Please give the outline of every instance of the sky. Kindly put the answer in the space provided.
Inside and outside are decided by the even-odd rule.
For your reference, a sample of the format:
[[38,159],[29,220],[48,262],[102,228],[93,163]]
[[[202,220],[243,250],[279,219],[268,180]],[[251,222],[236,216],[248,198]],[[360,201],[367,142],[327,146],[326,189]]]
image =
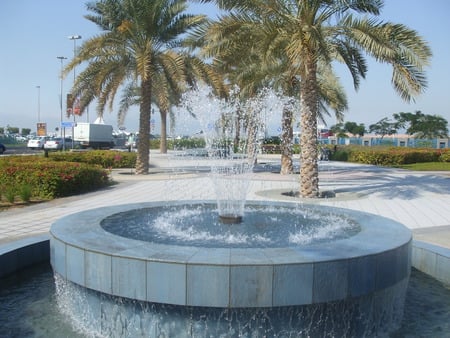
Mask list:
[[[0,127],[10,127],[29,128],[35,132],[37,122],[46,123],[48,132],[53,132],[60,123],[61,61],[58,56],[67,57],[69,61],[74,56],[74,47],[80,46],[83,41],[100,33],[96,25],[84,18],[87,12],[84,0],[1,0],[0,5],[0,101]],[[450,95],[448,82],[450,78],[450,46],[448,42],[450,1],[446,0],[386,0],[380,19],[403,24],[416,30],[429,44],[433,53],[431,64],[426,70],[428,82],[428,89],[412,103],[406,103],[396,94],[391,84],[391,69],[389,65],[379,64],[369,58],[368,73],[365,80],[361,82],[359,90],[355,92],[350,75],[345,69],[337,69],[349,101],[349,108],[345,113],[345,120],[369,125],[398,112],[414,112],[418,110],[425,114],[440,115],[450,122]],[[132,107],[128,113],[124,124],[128,131],[136,131],[138,127],[138,107]],[[215,16],[217,13],[211,5],[195,4],[190,7],[191,12]],[[65,116],[65,96],[72,86],[73,73],[62,80],[63,96],[63,121],[69,121]],[[77,122],[93,122],[97,118],[93,103],[89,108],[89,113],[77,118]],[[112,112],[106,111],[103,116],[105,123],[113,125],[117,130],[117,109]],[[274,121],[271,130],[274,135],[279,128],[278,121]],[[336,123],[335,117],[327,118],[328,127]],[[155,116],[155,133],[159,132],[159,118]],[[80,34],[81,40],[71,40],[67,37]]]

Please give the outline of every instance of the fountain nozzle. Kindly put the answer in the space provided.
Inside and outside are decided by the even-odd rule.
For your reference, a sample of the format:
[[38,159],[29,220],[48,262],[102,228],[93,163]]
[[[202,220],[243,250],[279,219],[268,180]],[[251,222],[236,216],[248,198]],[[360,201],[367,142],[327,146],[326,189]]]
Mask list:
[[226,215],[219,215],[219,220],[224,224],[237,224],[242,223],[243,218],[241,217],[243,216],[236,215],[232,215],[228,214]]

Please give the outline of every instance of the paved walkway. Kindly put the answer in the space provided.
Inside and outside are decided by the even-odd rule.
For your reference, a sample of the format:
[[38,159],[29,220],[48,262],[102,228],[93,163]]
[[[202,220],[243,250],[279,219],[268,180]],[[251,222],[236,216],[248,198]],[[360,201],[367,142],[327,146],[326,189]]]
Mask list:
[[[320,191],[332,191],[337,194],[335,198],[307,200],[286,196],[281,193],[298,191],[298,174],[290,175],[280,175],[277,171],[279,167],[279,156],[261,156],[250,186],[248,200],[280,200],[296,202],[306,202],[359,210],[384,216],[400,222],[412,230],[415,239],[450,248],[450,173],[411,172],[403,170],[336,162],[320,162]],[[131,170],[113,170],[112,177],[118,184],[101,191],[52,201],[21,208],[15,208],[0,213],[0,245],[22,238],[47,233],[52,223],[57,219],[65,215],[92,208],[128,203],[168,200],[197,200],[214,199],[214,191],[207,173],[210,160],[183,156],[166,155],[151,153],[151,174],[144,176],[133,175]]]

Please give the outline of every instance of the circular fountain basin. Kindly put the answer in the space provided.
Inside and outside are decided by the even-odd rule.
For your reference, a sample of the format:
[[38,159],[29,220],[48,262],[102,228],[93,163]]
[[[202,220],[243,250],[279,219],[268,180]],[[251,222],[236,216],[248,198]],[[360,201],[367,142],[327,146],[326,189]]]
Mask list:
[[[180,244],[152,239],[128,238],[106,230],[105,220],[144,209],[148,215],[156,214],[168,206],[188,209],[192,206],[204,205],[210,208],[213,203],[206,201],[193,202],[161,202],[121,205],[90,210],[67,216],[55,222],[50,229],[51,264],[55,272],[70,281],[87,288],[111,295],[150,302],[198,307],[249,308],[281,307],[324,303],[377,294],[398,285],[405,285],[409,276],[411,264],[411,233],[406,227],[392,220],[366,213],[330,207],[306,205],[301,206],[307,213],[334,214],[344,218],[354,225],[349,232],[329,241],[321,241],[304,244],[289,243],[273,245],[229,246],[210,246],[199,243],[186,243]],[[296,203],[258,202],[246,202],[249,207],[296,209]],[[282,220],[286,223],[298,217],[294,214]],[[122,227],[127,228],[127,223],[123,222]]]

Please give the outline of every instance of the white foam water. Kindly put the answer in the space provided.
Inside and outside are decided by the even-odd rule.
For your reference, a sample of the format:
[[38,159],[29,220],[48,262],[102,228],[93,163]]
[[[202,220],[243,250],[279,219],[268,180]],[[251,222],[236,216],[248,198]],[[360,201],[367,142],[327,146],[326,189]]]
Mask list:
[[105,218],[101,223],[103,229],[120,236],[156,243],[198,246],[203,247],[238,247],[243,248],[297,246],[323,243],[352,236],[360,232],[360,226],[353,219],[332,213],[321,211],[315,208],[311,210],[305,206],[288,208],[279,206],[275,204],[255,205],[248,205],[245,209],[245,216],[240,224],[225,224],[220,221],[216,204],[194,202],[171,206],[137,209],[127,212],[117,213]]

